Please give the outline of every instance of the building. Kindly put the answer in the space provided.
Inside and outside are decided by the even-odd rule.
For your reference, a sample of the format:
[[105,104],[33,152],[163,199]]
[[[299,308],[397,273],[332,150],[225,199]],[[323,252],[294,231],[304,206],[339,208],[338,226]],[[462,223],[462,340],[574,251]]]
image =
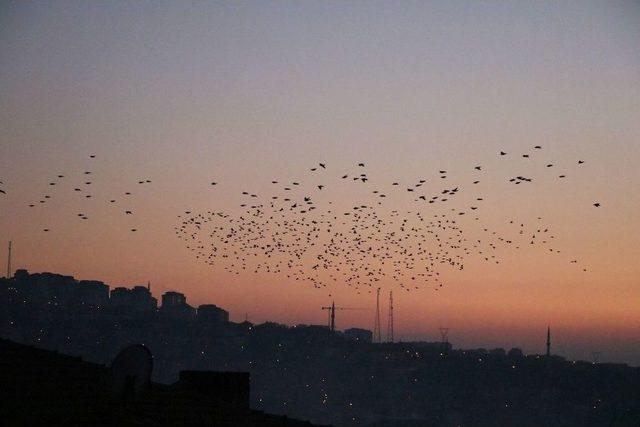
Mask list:
[[162,316],[166,318],[188,320],[195,318],[196,310],[186,302],[186,296],[181,293],[173,291],[168,291],[162,295],[162,305],[159,311]]
[[229,312],[213,304],[203,304],[198,307],[196,316],[199,322],[208,323],[225,323],[229,321]]
[[371,343],[373,338],[373,334],[370,330],[359,328],[352,328],[344,330],[344,336],[355,341],[362,342]]
[[87,280],[80,280],[77,284],[74,302],[77,304],[92,308],[103,308],[109,303],[109,287],[101,281]]
[[131,289],[124,287],[117,287],[112,290],[110,294],[110,303],[111,307],[119,311],[125,311],[133,314],[154,313],[157,311],[157,299],[152,296],[148,286],[135,286]]
[[162,296],[162,307],[165,308],[173,306],[178,306],[186,304],[186,296],[179,292],[171,291],[167,291]]

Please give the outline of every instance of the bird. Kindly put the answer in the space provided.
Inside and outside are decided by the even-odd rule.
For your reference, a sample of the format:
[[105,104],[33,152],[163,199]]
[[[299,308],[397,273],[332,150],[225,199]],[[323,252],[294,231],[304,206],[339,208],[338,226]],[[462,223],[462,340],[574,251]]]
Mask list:
[[319,166],[324,169],[326,169],[326,165],[322,163],[319,163]]
[[360,167],[364,167],[366,165],[363,163],[358,163],[359,168]]
[[126,210],[125,213],[127,215],[132,215],[132,211],[128,210]]
[[578,160],[578,164],[582,164],[585,162],[582,160]]
[[476,171],[477,170],[481,170],[481,166],[475,166]]
[[217,185],[217,183],[215,182],[211,182],[212,187],[213,186]]
[[542,146],[538,145],[534,146],[535,149],[542,149]]
[[506,152],[502,151],[500,151],[500,155],[503,156],[507,154]]
[[593,204],[593,206],[598,207],[599,207],[602,205],[598,202],[597,202]]

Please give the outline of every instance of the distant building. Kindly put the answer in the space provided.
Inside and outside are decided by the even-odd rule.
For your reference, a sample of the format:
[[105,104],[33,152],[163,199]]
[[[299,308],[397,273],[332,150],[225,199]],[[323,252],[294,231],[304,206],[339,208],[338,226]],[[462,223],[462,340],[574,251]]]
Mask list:
[[225,323],[229,321],[229,312],[213,304],[203,304],[198,307],[196,316],[198,321],[206,323]]
[[77,281],[71,276],[49,273],[42,273],[30,274],[26,269],[20,269],[15,272],[13,282],[16,290],[20,292],[25,303],[33,303],[54,308],[63,306],[68,307],[74,306],[78,307],[95,308],[103,307],[107,304],[109,297],[109,287],[101,281],[87,280]]
[[109,300],[109,287],[101,281],[86,280],[82,280],[78,282],[76,289],[75,302],[85,306],[98,308],[106,306]]
[[352,328],[344,330],[344,336],[355,341],[371,343],[373,338],[373,334],[370,330],[359,328]]
[[173,291],[167,291],[162,296],[162,308],[166,308],[174,306],[180,306],[186,304],[186,296],[181,293]]
[[134,288],[130,289],[123,287],[117,287],[112,290],[110,296],[110,303],[111,307],[133,313],[151,313],[157,311],[157,299],[152,296],[150,290],[145,286],[134,286]]
[[162,294],[162,305],[160,309],[161,315],[166,318],[188,320],[193,319],[196,314],[196,310],[186,302],[186,296],[180,292],[170,291]]

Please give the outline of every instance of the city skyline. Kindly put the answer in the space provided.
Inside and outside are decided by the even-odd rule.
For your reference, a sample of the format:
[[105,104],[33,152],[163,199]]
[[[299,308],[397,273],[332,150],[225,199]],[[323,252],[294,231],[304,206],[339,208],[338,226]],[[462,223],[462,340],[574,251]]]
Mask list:
[[[638,181],[640,177],[640,104],[638,5],[631,3],[519,4],[404,3],[396,8],[387,3],[229,4],[88,4],[65,2],[46,4],[4,4],[0,10],[1,93],[0,164],[0,256],[6,260],[6,242],[13,240],[13,268],[62,273],[115,285],[151,282],[156,296],[173,289],[184,293],[196,306],[210,301],[229,310],[232,320],[275,321],[290,324],[324,324],[327,303],[370,309],[338,313],[338,326],[373,329],[375,296],[336,283],[329,292],[301,285],[281,274],[235,274],[201,263],[173,233],[184,212],[224,211],[238,216],[245,191],[271,196],[271,180],[311,182],[309,169],[323,163],[335,181],[317,194],[346,211],[355,197],[370,205],[377,199],[343,186],[339,177],[365,163],[372,190],[390,182],[412,183],[423,177],[430,192],[459,186],[464,197],[482,164],[483,226],[507,235],[511,219],[536,227],[538,216],[555,233],[560,257],[551,257],[538,247],[499,251],[500,265],[490,265],[478,257],[465,259],[464,270],[442,269],[446,287],[401,293],[392,279],[380,284],[384,291],[394,290],[395,337],[438,341],[440,326],[451,328],[451,341],[460,347],[521,347],[526,352],[544,353],[547,325],[552,325],[555,352],[587,361],[595,350],[602,360],[640,365],[640,306],[638,302],[640,243]],[[91,200],[77,195],[72,187],[85,184],[85,171],[91,171]],[[482,236],[483,229],[466,216],[459,222],[469,236]],[[401,210],[416,211],[414,199],[405,193],[393,200]],[[508,178],[530,172],[534,182],[514,187]],[[132,191],[131,202],[109,207],[109,197],[120,198]],[[443,213],[444,209],[419,206],[425,217]],[[382,298],[382,319],[386,319],[386,298]],[[569,263],[577,258],[587,271]],[[450,171],[444,184],[439,170]],[[553,176],[544,167],[553,162]],[[566,171],[566,182],[555,179]]]

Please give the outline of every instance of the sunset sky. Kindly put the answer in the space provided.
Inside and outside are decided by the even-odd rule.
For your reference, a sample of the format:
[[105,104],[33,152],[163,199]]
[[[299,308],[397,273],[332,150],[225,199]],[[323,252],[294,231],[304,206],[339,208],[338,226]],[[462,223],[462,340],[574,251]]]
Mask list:
[[[467,215],[458,222],[468,236],[482,236],[485,226],[507,236],[515,231],[509,221],[550,228],[555,235],[556,256],[536,246],[498,249],[501,264],[486,263],[480,256],[466,258],[464,270],[441,269],[446,285],[437,293],[432,287],[402,293],[391,280],[381,284],[383,334],[386,324],[388,290],[394,290],[396,337],[405,340],[437,340],[440,326],[449,327],[453,347],[520,347],[527,352],[543,352],[547,325],[552,325],[554,353],[589,360],[596,350],[602,360],[640,364],[640,3],[632,1],[574,2],[210,2],[3,2],[0,8],[0,170],[0,255],[6,257],[6,241],[14,243],[14,267],[36,272],[49,271],[126,286],[150,282],[156,298],[169,289],[184,292],[191,304],[214,303],[229,310],[232,320],[275,321],[291,324],[326,322],[321,306],[331,304],[368,309],[339,312],[336,326],[373,328],[375,295],[333,283],[330,293],[291,281],[281,274],[229,274],[200,262],[173,231],[183,212],[223,211],[238,216],[243,190],[268,195],[272,179],[316,183],[309,169],[322,162],[328,166],[323,199],[346,211],[355,199],[372,205],[376,200],[370,191],[395,181],[409,183],[423,177],[431,193],[459,185],[461,197],[483,196],[479,222]],[[399,190],[392,207],[429,216],[446,212],[445,207],[418,203]],[[339,181],[342,173],[355,173],[363,161],[371,181],[355,189]],[[507,181],[516,174],[534,178],[533,182],[517,186]],[[87,199],[72,190],[78,186],[94,197]],[[482,177],[479,186],[470,185],[476,175]],[[446,184],[437,171],[448,170]],[[84,185],[90,170],[91,191]],[[134,193],[121,203],[124,191]],[[482,164],[482,176],[473,170]]]

